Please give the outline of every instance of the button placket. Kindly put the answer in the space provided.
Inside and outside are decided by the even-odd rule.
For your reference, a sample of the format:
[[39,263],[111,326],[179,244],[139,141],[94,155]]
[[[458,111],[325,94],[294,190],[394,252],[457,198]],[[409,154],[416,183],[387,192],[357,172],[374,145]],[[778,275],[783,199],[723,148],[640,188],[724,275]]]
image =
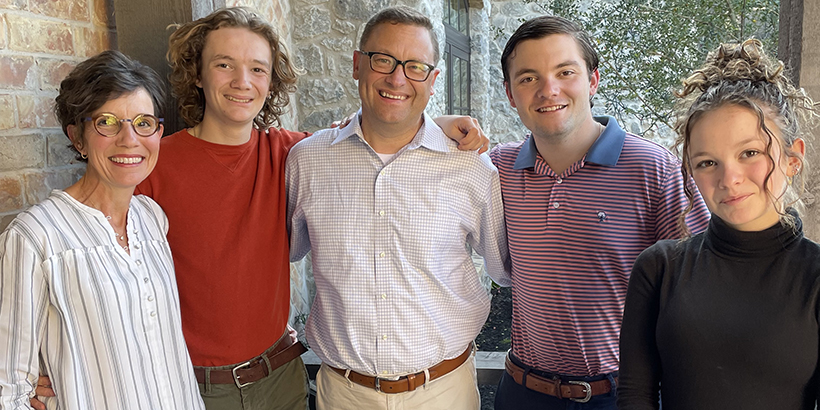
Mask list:
[[392,165],[386,165],[375,176],[375,188],[372,212],[373,224],[376,233],[373,238],[372,248],[374,259],[374,270],[375,280],[373,284],[373,292],[376,296],[377,305],[378,309],[373,309],[373,319],[374,327],[370,336],[375,338],[376,357],[375,370],[379,372],[388,366],[384,365],[390,357],[390,351],[387,340],[390,327],[389,321],[380,313],[384,311],[382,306],[387,306],[387,297],[392,269],[391,263],[387,257],[390,250],[390,234],[388,213],[392,211],[390,206],[392,194],[390,185],[391,177],[388,168]]

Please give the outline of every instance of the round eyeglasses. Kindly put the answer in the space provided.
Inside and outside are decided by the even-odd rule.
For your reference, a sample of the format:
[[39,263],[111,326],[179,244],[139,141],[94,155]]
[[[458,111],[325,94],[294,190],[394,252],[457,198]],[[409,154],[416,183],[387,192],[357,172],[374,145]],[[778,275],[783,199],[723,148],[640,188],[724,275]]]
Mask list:
[[149,114],[140,114],[131,119],[119,119],[116,115],[109,113],[103,113],[95,117],[86,117],[82,121],[92,121],[95,129],[99,134],[108,137],[115,137],[120,131],[122,126],[122,122],[129,122],[137,135],[145,137],[151,136],[158,131],[160,125],[163,121],[163,118],[158,118]]
[[421,82],[426,81],[431,73],[435,68],[435,66],[422,62],[413,60],[409,60],[401,61],[386,53],[358,51],[369,57],[371,69],[376,72],[384,74],[392,74],[398,65],[403,66],[404,76],[410,80]]

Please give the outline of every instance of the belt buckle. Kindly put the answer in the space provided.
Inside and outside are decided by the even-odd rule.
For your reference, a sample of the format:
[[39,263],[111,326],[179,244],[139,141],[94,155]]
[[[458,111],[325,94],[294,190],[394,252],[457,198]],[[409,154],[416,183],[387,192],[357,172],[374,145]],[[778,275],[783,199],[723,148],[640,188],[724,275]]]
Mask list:
[[582,403],[588,403],[592,397],[592,391],[591,387],[589,383],[585,381],[567,381],[568,384],[572,384],[584,386],[586,395],[583,399],[570,398],[571,401]]
[[374,377],[375,383],[375,390],[378,392],[382,392],[380,388],[380,378],[378,377]]
[[241,383],[239,380],[239,376],[237,374],[237,370],[250,367],[252,361],[248,361],[239,365],[238,365],[231,370],[233,377],[235,385],[240,389],[249,385],[253,384],[254,382]]

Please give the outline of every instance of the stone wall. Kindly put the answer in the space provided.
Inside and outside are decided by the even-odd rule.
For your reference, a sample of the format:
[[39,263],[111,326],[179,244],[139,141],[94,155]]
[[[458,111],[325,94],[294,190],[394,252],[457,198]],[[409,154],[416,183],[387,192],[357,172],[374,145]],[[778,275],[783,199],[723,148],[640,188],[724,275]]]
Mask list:
[[59,127],[53,112],[53,103],[61,80],[78,62],[116,45],[116,40],[111,3],[107,0],[0,0],[0,230],[4,229],[18,212],[45,198],[52,189],[65,187],[77,180],[85,167],[75,161],[67,146],[69,142]]
[[[805,88],[816,102],[820,102],[820,46],[820,27],[816,23],[820,17],[820,2],[812,0],[805,0],[803,4],[804,14],[802,19],[803,23],[802,54],[801,58],[800,85]],[[809,192],[806,199],[806,211],[803,216],[806,236],[816,241],[820,241],[820,125],[813,130],[809,138],[809,149],[807,155],[807,160],[810,165],[811,173],[808,179],[807,188]]]

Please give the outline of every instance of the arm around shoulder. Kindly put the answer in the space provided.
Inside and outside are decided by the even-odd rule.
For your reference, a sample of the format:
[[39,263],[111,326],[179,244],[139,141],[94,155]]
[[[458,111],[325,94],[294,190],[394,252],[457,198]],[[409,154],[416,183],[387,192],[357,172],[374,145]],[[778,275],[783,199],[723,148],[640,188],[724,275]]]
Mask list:
[[[305,132],[297,132],[291,131],[284,129],[269,128],[267,132],[273,137],[277,137],[282,139],[282,144],[285,149],[289,150],[296,144],[304,139],[310,137],[313,133]],[[274,133],[279,135],[275,136],[273,135]]]

